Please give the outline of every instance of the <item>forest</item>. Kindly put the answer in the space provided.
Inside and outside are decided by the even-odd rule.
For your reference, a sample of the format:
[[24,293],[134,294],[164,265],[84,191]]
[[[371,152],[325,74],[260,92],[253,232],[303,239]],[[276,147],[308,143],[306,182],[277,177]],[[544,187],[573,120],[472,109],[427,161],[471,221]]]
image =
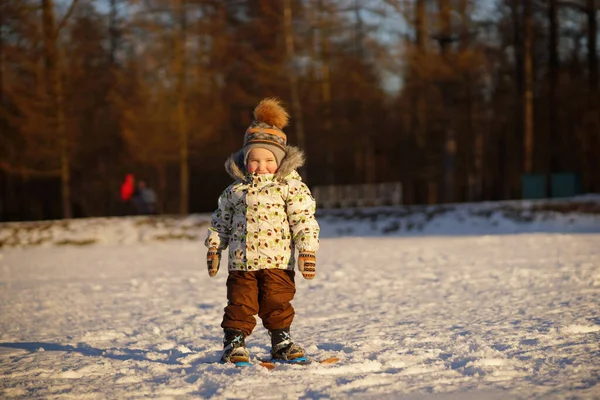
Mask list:
[[232,181],[223,168],[226,158],[242,146],[244,132],[253,119],[253,108],[263,97],[281,98],[292,118],[286,130],[288,143],[304,149],[308,161],[300,173],[309,186],[402,182],[404,205],[484,201],[522,198],[525,177],[569,173],[580,178],[582,192],[600,192],[600,107],[598,73],[598,0],[79,0],[0,0],[0,221],[33,220],[123,215],[119,189],[127,173],[144,180],[157,191],[160,214],[183,214],[212,211],[222,190]]

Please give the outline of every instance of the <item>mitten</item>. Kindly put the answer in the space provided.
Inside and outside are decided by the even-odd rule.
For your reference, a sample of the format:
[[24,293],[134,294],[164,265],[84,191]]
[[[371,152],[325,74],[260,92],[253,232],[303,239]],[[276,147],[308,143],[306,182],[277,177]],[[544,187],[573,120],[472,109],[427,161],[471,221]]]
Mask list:
[[298,259],[298,266],[304,278],[309,280],[314,278],[316,273],[316,256],[314,252],[302,251],[304,252],[300,252]]
[[207,262],[208,272],[210,277],[214,277],[217,273],[219,269],[220,264],[221,254],[216,248],[210,248],[207,253]]

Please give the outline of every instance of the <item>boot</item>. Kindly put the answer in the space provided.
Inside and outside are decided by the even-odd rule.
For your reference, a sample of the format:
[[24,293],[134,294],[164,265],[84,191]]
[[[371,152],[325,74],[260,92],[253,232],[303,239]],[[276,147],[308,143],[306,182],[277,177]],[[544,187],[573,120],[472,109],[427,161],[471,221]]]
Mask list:
[[285,329],[270,330],[269,333],[271,340],[272,347],[271,352],[271,358],[279,360],[292,360],[303,357],[305,356],[304,349],[293,343],[289,332],[290,328],[283,328]]
[[234,363],[241,362],[249,362],[249,352],[245,344],[245,336],[242,331],[233,329],[225,329],[223,342],[224,346],[221,361],[225,363],[230,362]]

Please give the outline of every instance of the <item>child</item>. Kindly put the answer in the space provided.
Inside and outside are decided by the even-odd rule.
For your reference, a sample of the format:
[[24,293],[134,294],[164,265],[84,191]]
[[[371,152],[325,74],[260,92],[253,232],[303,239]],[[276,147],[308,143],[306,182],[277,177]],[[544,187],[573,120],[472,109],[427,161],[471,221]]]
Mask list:
[[243,148],[229,157],[225,165],[227,171],[236,181],[225,189],[218,201],[218,209],[214,212],[205,245],[209,248],[207,255],[208,272],[211,277],[215,276],[219,268],[222,250],[229,246],[229,273],[227,281],[227,297],[228,301],[221,326],[224,330],[224,346],[221,362],[249,362],[249,354],[244,339],[251,334],[256,324],[254,315],[258,314],[271,337],[271,355],[273,359],[292,360],[304,357],[304,350],[291,340],[290,327],[294,317],[294,309],[290,303],[295,293],[294,250],[299,250],[298,267],[305,279],[312,279],[315,275],[315,254],[319,246],[319,226],[314,216],[315,202],[308,188],[302,181],[296,169],[304,164],[304,155],[300,149],[286,145],[286,135],[282,130],[287,124],[289,116],[278,100],[268,98],[261,101],[254,111],[255,119],[245,133]]

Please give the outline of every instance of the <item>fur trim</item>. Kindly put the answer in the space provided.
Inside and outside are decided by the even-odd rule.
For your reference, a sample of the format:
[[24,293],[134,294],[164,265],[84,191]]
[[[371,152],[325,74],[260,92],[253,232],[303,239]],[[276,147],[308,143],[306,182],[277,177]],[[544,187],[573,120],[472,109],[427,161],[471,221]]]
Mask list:
[[303,151],[299,148],[294,146],[286,146],[287,155],[283,160],[276,173],[275,176],[276,179],[283,180],[291,173],[304,165],[305,161],[305,155]]
[[243,181],[247,178],[245,177],[244,154],[244,150],[242,149],[233,154],[229,156],[225,163],[225,169],[228,174],[235,180],[239,180]]
[[254,116],[255,120],[275,126],[279,129],[283,129],[288,124],[289,118],[288,112],[284,109],[280,100],[276,98],[267,98],[262,100],[254,110]]
[[[304,152],[299,148],[292,146],[286,146],[287,154],[275,174],[275,179],[282,181],[292,172],[304,165],[305,159]],[[229,156],[225,163],[225,168],[227,172],[233,179],[237,180],[246,181],[246,171],[244,163],[244,150],[242,149]]]

